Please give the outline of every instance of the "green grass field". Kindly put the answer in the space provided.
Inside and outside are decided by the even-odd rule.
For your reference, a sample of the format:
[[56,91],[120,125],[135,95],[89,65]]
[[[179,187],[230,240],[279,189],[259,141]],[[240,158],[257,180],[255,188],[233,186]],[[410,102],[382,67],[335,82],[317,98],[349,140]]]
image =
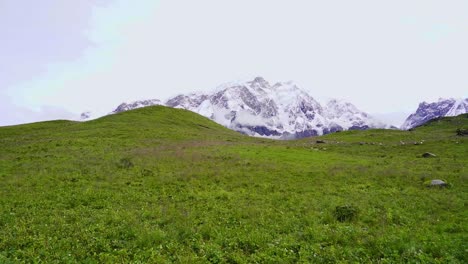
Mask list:
[[[375,130],[341,132],[321,137],[290,141],[277,141],[248,137],[229,130],[189,111],[172,109],[158,106],[129,111],[88,122],[55,121],[0,128],[0,263],[468,263],[468,169],[468,144],[466,136],[456,136],[457,128],[468,129],[468,115],[437,120],[411,131]],[[423,183],[433,179],[443,179],[451,185],[447,188],[428,188]],[[426,151],[436,154],[435,158],[421,158]],[[315,143],[319,139],[327,143]]]

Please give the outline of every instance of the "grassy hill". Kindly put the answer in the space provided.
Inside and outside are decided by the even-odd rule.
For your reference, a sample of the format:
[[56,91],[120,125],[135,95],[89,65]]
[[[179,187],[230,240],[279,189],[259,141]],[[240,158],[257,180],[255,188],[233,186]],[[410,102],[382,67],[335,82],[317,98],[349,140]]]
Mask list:
[[[369,263],[468,263],[467,186],[468,143],[466,137],[456,135],[457,128],[468,129],[468,115],[437,120],[411,131],[376,130],[343,132],[295,141],[276,141],[242,136],[192,112],[156,106],[122,113],[83,123],[66,121],[56,121],[0,128],[0,263],[32,262],[39,263],[256,263]],[[450,183],[450,188],[427,188],[424,183],[432,179],[442,179]],[[426,151],[436,154],[435,158],[421,158]]]

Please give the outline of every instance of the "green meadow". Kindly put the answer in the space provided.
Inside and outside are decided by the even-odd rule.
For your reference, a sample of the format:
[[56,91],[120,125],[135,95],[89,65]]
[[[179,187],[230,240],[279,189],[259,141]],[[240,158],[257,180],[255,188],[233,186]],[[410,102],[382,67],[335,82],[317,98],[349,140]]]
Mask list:
[[[340,132],[320,137],[289,141],[279,141],[248,137],[227,129],[203,117],[188,111],[156,106],[126,112],[87,122],[55,121],[0,128],[0,263],[468,263],[468,169],[468,136],[457,135],[457,129],[468,129],[468,115],[434,120],[412,131],[378,130]],[[439,179],[448,183],[447,187],[428,187],[428,181]],[[434,153],[436,157],[422,158],[424,152]]]

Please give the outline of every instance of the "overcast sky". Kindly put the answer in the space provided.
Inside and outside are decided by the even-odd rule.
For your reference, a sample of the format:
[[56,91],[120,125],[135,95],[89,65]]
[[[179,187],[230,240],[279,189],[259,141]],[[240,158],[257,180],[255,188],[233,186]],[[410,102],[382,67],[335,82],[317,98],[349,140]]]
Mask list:
[[82,111],[111,112],[120,102],[153,98],[164,99],[180,93],[212,90],[222,83],[262,76],[271,82],[292,80],[321,102],[331,97],[348,100],[361,109],[370,113],[405,113],[414,111],[420,101],[433,101],[441,97],[468,97],[468,0],[396,0],[388,1],[366,0],[343,1],[301,0],[84,0],[76,1],[49,0],[0,0],[0,125],[59,118],[71,118]]

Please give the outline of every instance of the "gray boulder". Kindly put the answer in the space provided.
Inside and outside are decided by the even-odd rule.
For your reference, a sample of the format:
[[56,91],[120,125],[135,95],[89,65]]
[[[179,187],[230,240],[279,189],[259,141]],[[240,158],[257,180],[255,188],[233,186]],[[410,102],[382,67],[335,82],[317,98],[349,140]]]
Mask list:
[[432,180],[425,182],[425,185],[428,187],[446,187],[449,185],[444,181],[439,179],[435,179],[433,180]]

